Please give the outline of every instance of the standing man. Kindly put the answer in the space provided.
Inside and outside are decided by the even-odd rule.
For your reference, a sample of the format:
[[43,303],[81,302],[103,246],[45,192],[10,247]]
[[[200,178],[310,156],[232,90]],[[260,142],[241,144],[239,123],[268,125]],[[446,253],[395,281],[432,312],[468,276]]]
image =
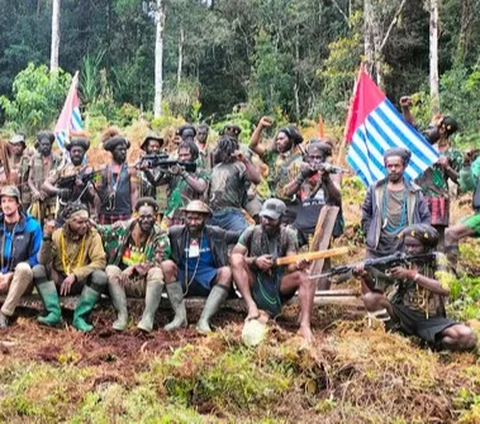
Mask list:
[[199,152],[199,156],[197,162],[200,168],[208,170],[212,169],[212,152],[208,145],[208,138],[210,129],[208,125],[203,123],[197,127],[196,144],[198,148]]
[[57,207],[57,200],[55,195],[50,195],[42,189],[42,185],[52,171],[56,171],[61,162],[60,158],[52,155],[52,148],[55,138],[54,134],[49,131],[40,131],[37,135],[37,141],[35,145],[36,152],[31,159],[29,169],[28,184],[32,194],[32,208],[31,213],[40,223],[44,223],[48,220],[54,219]]
[[[455,279],[448,268],[448,262],[443,254],[435,251],[439,239],[437,231],[428,224],[416,224],[407,227],[402,231],[401,236],[404,240],[404,250],[409,255],[419,255],[431,253],[431,259],[427,259],[420,266],[396,267],[389,269],[389,284],[395,287],[393,293],[387,297],[382,293],[372,291],[362,296],[366,309],[377,316],[382,316],[381,320],[385,322],[386,328],[398,330],[406,335],[415,335],[432,346],[456,350],[472,349],[476,344],[476,338],[472,330],[465,325],[457,323],[446,316],[445,307],[445,300],[448,296],[450,291],[450,285]],[[376,285],[369,273],[361,267],[355,271],[362,279],[367,286],[373,289]]]
[[139,199],[135,207],[136,217],[129,221],[119,221],[113,225],[101,226],[97,227],[103,239],[108,256],[108,264],[106,271],[108,278],[108,286],[111,299],[117,314],[117,319],[112,326],[115,330],[122,331],[126,329],[128,323],[127,296],[145,298],[145,307],[142,318],[136,327],[145,332],[152,332],[156,313],[160,302],[164,284],[164,278],[162,268],[162,262],[170,256],[170,244],[167,234],[156,224],[158,216],[158,206],[154,199],[149,197]]
[[112,154],[112,162],[104,168],[98,188],[99,196],[97,196],[97,209],[99,213],[99,220],[100,224],[112,224],[118,221],[130,219],[132,213],[133,207],[137,202],[139,190],[139,183],[136,171],[133,167],[131,169],[126,162],[127,156],[127,151],[130,147],[130,142],[123,137],[116,128],[109,128],[102,136],[103,148]]
[[286,203],[287,209],[286,219],[290,224],[295,219],[296,211],[298,204],[295,197],[295,193],[287,194],[283,189],[287,184],[295,178],[298,173],[302,159],[301,154],[298,153],[296,147],[303,142],[303,137],[295,126],[288,126],[280,129],[276,134],[274,145],[270,147],[266,147],[260,143],[263,130],[272,126],[272,120],[268,117],[262,117],[252,136],[250,147],[262,160],[267,165],[269,169],[267,180],[270,191],[272,196],[280,199]]
[[[141,171],[141,184],[140,197],[151,197],[157,200],[157,186],[153,184],[159,177],[160,170],[156,169],[145,169]],[[164,139],[153,134],[149,134],[144,140],[140,146],[140,148],[146,155],[150,155],[159,153],[164,144]]]
[[39,223],[29,216],[24,214],[21,209],[19,189],[13,186],[4,186],[0,193],[1,210],[0,219],[0,235],[1,239],[0,264],[1,268],[0,283],[0,294],[6,294],[6,298],[0,310],[0,328],[7,328],[9,319],[14,313],[16,307],[22,295],[31,285],[33,278],[32,269],[37,263],[37,255],[40,249],[42,238],[42,231]]
[[243,231],[248,225],[242,210],[245,206],[247,202],[247,191],[251,183],[256,184],[260,183],[261,177],[257,169],[238,149],[238,144],[236,140],[228,136],[222,136],[218,141],[216,158],[218,162],[212,170],[210,193],[210,205],[213,211],[211,222],[212,225],[216,225],[226,230],[237,231]]
[[188,296],[196,296],[207,297],[204,309],[196,327],[202,333],[211,332],[210,321],[228,297],[232,283],[232,274],[228,264],[228,246],[237,242],[239,233],[225,231],[217,227],[206,225],[207,220],[211,213],[210,207],[198,200],[193,200],[183,210],[186,216],[186,225],[174,226],[169,229],[169,235],[172,248],[172,263],[173,267],[168,273],[167,290],[172,307],[175,313],[175,319],[164,328],[171,331],[187,325],[187,318],[184,298]]
[[[85,182],[81,179],[94,172],[93,168],[85,163],[84,160],[86,153],[91,145],[87,133],[72,133],[70,140],[65,146],[70,156],[70,162],[68,162],[61,168],[51,174],[40,188],[50,196],[58,196],[59,202],[59,208],[56,215],[60,217],[67,204],[75,202],[80,202],[88,206],[91,214],[94,212],[94,203],[95,193],[93,184],[93,180]],[[75,177],[74,176],[78,177],[69,184],[60,186],[63,179]]]
[[259,310],[264,310],[273,318],[281,313],[282,303],[289,299],[298,291],[300,306],[300,328],[298,333],[310,343],[313,339],[310,322],[315,290],[314,283],[308,277],[306,270],[310,263],[304,260],[288,266],[275,266],[275,258],[298,254],[298,248],[295,231],[282,225],[282,218],[286,211],[285,203],[277,199],[269,199],[264,203],[261,213],[261,224],[248,228],[241,236],[231,255],[231,264],[234,280],[248,308],[247,320],[259,318]]
[[389,255],[402,249],[403,240],[397,236],[409,225],[420,223],[430,224],[430,214],[419,187],[405,179],[404,173],[410,159],[411,152],[402,148],[392,148],[384,152],[384,164],[388,174],[386,178],[381,179],[370,186],[362,206],[362,229],[366,237],[367,256],[376,258]]
[[107,277],[105,273],[106,257],[101,238],[96,230],[90,228],[88,207],[80,203],[73,203],[64,208],[62,217],[65,222],[61,228],[55,230],[55,221],[49,221],[45,226],[43,241],[38,257],[39,264],[33,268],[34,282],[44,304],[47,315],[38,317],[39,323],[49,326],[58,326],[62,324],[62,318],[58,294],[64,296],[81,294],[80,298],[74,312],[73,325],[79,331],[88,332],[95,328],[86,321],[107,286]]

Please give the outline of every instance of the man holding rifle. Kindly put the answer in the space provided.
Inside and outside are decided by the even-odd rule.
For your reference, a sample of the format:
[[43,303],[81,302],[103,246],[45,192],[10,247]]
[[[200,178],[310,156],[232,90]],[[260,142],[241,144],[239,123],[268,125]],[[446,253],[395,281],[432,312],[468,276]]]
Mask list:
[[231,266],[235,283],[247,305],[248,313],[246,320],[256,319],[260,317],[260,309],[266,312],[273,318],[281,313],[282,304],[293,296],[297,290],[301,309],[299,334],[309,342],[313,340],[310,321],[315,289],[313,282],[309,279],[306,272],[309,262],[304,260],[285,266],[277,266],[275,261],[276,257],[295,255],[299,252],[295,232],[289,228],[281,225],[283,215],[286,213],[286,205],[279,199],[269,199],[264,204],[260,213],[261,219],[261,224],[246,229],[233,249],[231,257]]
[[66,163],[63,167],[52,174],[48,177],[42,186],[42,190],[53,196],[58,196],[59,200],[59,209],[56,216],[60,217],[63,210],[68,203],[80,202],[88,206],[91,214],[94,212],[94,198],[95,194],[93,184],[93,168],[84,163],[85,156],[90,146],[90,142],[88,136],[84,133],[77,132],[71,135],[70,141],[66,143],[66,148],[69,153],[71,162]]
[[[400,235],[404,242],[405,253],[412,256],[431,253],[430,258],[418,263],[392,267],[385,273],[381,275],[361,265],[354,271],[371,291],[365,294],[363,298],[366,309],[381,319],[389,330],[398,330],[407,335],[415,335],[431,346],[456,350],[464,350],[473,348],[476,344],[476,337],[470,328],[446,317],[445,308],[445,298],[449,295],[450,285],[455,277],[449,272],[447,258],[441,253],[435,252],[438,242],[438,233],[432,226],[425,224],[415,224],[404,229]],[[378,277],[386,280],[389,285],[394,286],[394,290],[387,296],[376,289]]]

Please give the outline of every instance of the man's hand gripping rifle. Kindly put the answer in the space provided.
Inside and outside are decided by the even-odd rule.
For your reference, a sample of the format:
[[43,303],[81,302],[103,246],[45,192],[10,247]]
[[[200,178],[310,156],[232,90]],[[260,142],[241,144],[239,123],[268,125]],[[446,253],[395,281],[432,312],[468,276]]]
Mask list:
[[176,167],[181,167],[187,172],[191,173],[196,171],[197,163],[187,162],[181,162],[177,160],[170,160],[168,154],[164,152],[157,152],[144,155],[138,161],[136,167],[139,169],[154,169],[159,168],[163,171],[168,171],[168,169]]
[[320,274],[312,275],[308,278],[313,279],[322,278],[349,273],[361,266],[367,271],[372,268],[385,274],[385,272],[394,267],[409,264],[421,264],[430,262],[435,259],[435,253],[429,253],[414,255],[408,255],[398,251],[397,253],[380,258],[367,259],[361,262],[334,267],[330,271]]

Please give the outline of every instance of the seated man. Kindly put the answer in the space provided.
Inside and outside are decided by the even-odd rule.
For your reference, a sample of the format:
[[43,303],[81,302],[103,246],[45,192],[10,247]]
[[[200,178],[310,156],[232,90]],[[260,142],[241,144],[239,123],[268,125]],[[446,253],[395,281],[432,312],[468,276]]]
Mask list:
[[61,228],[55,230],[55,221],[50,221],[45,225],[43,241],[38,257],[39,264],[33,268],[34,282],[43,301],[47,314],[38,318],[39,323],[49,326],[57,326],[62,324],[62,319],[57,288],[62,296],[82,294],[74,312],[73,325],[78,331],[87,332],[93,330],[94,326],[86,322],[87,317],[93,310],[107,284],[107,277],[104,271],[106,264],[106,257],[101,238],[96,230],[90,228],[88,207],[80,203],[72,203],[64,208],[62,216],[65,222]]
[[231,255],[231,263],[234,280],[248,308],[247,320],[259,318],[259,309],[265,310],[270,316],[274,317],[280,314],[282,303],[290,298],[298,291],[301,313],[299,334],[310,342],[313,338],[310,323],[315,287],[305,271],[310,264],[306,261],[301,261],[286,267],[275,265],[275,258],[290,255],[294,255],[298,253],[297,239],[293,230],[281,225],[283,215],[286,213],[286,205],[278,199],[269,199],[264,203],[261,213],[261,224],[248,228],[241,236]]
[[[388,329],[397,329],[407,335],[414,335],[431,345],[439,347],[460,350],[473,348],[476,344],[476,337],[470,328],[446,317],[444,300],[449,294],[449,286],[454,277],[448,270],[447,258],[441,253],[435,252],[430,261],[426,260],[421,266],[395,267],[390,269],[390,276],[385,278],[385,273],[382,279],[388,279],[390,284],[394,284],[394,289],[388,297],[384,294],[375,289],[376,282],[372,277],[371,273],[366,272],[361,265],[355,272],[362,277],[363,283],[373,290],[363,296],[363,300],[368,311],[378,315],[384,309],[383,319]],[[401,235],[404,240],[404,249],[407,254],[416,255],[427,253],[433,253],[437,247],[439,237],[437,231],[428,224],[414,224],[404,229]]]
[[[128,317],[126,296],[145,298],[145,309],[141,320],[137,327],[142,331],[151,332],[153,328],[156,312],[160,303],[164,284],[164,280],[161,261],[170,256],[170,244],[167,234],[156,224],[158,216],[158,205],[152,197],[140,198],[135,206],[136,218],[128,221],[120,221],[112,225],[98,226],[97,228],[102,236],[108,256],[108,265],[106,269],[110,296],[117,313],[117,320],[112,324],[115,330],[124,331],[127,327]],[[160,251],[159,259],[155,258]]]
[[18,188],[13,186],[7,186],[2,188],[0,195],[1,208],[0,221],[0,236],[2,240],[0,255],[1,268],[0,283],[0,294],[6,294],[6,298],[0,310],[0,328],[8,327],[8,319],[12,316],[21,297],[31,284],[33,279],[32,269],[37,263],[37,254],[40,249],[42,237],[42,231],[39,223],[31,217],[23,213],[20,206],[21,198]]
[[197,330],[203,333],[211,332],[210,320],[227,298],[232,284],[232,274],[228,264],[228,245],[236,243],[240,234],[239,232],[228,232],[217,227],[206,225],[206,221],[211,214],[210,208],[201,201],[197,200],[189,203],[183,210],[186,216],[186,224],[181,226],[174,226],[169,229],[169,235],[172,248],[172,258],[178,267],[172,262],[173,268],[170,270],[166,288],[173,308],[175,312],[175,319],[164,328],[170,331],[187,325],[187,319],[184,298],[189,295],[207,297],[205,306],[197,325]]

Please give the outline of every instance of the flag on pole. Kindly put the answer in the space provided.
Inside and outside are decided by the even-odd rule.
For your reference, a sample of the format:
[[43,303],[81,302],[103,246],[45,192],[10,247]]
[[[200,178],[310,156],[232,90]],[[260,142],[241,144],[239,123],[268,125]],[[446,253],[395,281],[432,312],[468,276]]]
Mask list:
[[406,148],[412,152],[410,161],[405,173],[406,178],[412,180],[416,178],[439,159],[439,154],[433,147],[413,126],[408,123],[364,70],[361,70],[354,91],[354,96],[347,119],[345,136],[350,145],[347,161],[366,186],[368,186],[387,175],[383,160],[384,151],[393,147],[401,147]]
[[80,113],[80,101],[77,88],[78,88],[78,70],[74,76],[63,108],[54,131],[56,137],[57,143],[63,152],[65,149],[65,143],[67,138],[71,131],[78,131],[83,129],[83,124]]

